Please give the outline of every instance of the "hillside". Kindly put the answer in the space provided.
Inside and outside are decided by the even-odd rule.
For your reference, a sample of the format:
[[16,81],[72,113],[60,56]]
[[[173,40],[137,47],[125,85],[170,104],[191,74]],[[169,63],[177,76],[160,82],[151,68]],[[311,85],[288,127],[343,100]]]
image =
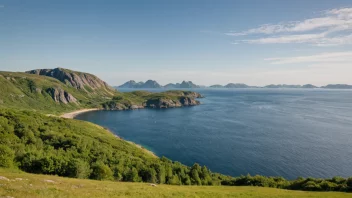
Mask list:
[[316,192],[294,191],[261,187],[237,187],[215,186],[187,186],[165,185],[158,185],[154,187],[147,183],[114,182],[108,181],[100,181],[66,178],[55,176],[30,174],[8,169],[0,169],[0,176],[6,177],[0,180],[0,197],[26,197],[30,198],[69,197],[75,198],[79,197],[86,198],[96,197],[103,198],[117,197],[132,198],[145,198],[178,197],[176,198],[193,197],[211,198],[218,197],[238,197],[245,198],[249,197],[254,198],[270,197],[275,198],[294,198],[298,197],[305,198],[349,198],[351,194],[338,192]]
[[46,113],[55,114],[66,111],[71,111],[77,109],[89,107],[98,107],[100,103],[109,100],[110,98],[96,93],[92,94],[86,92],[86,90],[81,90],[65,84],[54,78],[18,72],[0,72],[0,107],[5,108],[11,108],[32,110]]
[[58,114],[84,108],[97,108],[113,110],[121,110],[141,108],[165,108],[196,105],[200,104],[193,96],[182,94],[176,97],[174,93],[168,92],[157,94],[146,92],[142,95],[130,93],[122,93],[117,91],[102,80],[91,74],[60,68],[54,69],[42,69],[32,70],[25,73],[19,72],[0,72],[0,108],[11,108],[36,111],[51,114]]
[[57,79],[63,83],[78,90],[84,91],[89,95],[97,95],[110,97],[114,95],[116,91],[105,82],[100,79],[94,75],[82,72],[74,71],[68,69],[60,68],[56,68],[54,69],[39,69],[27,71],[26,73],[39,75],[44,76],[48,76]]

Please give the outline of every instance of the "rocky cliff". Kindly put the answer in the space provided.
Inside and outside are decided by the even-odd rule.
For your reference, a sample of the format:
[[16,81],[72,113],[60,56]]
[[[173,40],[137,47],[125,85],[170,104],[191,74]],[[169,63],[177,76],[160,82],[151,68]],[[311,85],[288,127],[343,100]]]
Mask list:
[[60,88],[48,88],[46,91],[52,98],[55,102],[59,103],[63,103],[65,104],[69,103],[73,103],[77,104],[78,103],[76,98],[74,97],[69,93]]
[[52,77],[74,88],[79,90],[83,90],[88,93],[94,94],[98,92],[101,94],[109,96],[114,95],[115,89],[114,89],[108,85],[108,84],[97,77],[91,74],[80,72],[70,70],[61,68],[57,68],[53,69],[39,69],[28,71],[25,73],[47,76]]

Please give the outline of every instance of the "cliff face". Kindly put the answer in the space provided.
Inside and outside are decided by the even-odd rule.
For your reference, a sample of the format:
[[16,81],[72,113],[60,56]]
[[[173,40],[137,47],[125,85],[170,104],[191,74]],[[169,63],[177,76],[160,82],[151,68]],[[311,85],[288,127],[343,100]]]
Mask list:
[[76,98],[74,97],[69,93],[60,88],[48,88],[46,91],[52,98],[55,102],[59,103],[63,103],[65,104],[69,103],[73,103],[77,104],[78,103]]
[[176,100],[162,98],[150,100],[149,99],[146,103],[146,107],[151,108],[172,108],[186,106],[193,106],[198,105],[201,103],[193,98],[187,97],[181,97],[180,99]]
[[39,69],[28,71],[25,73],[40,75],[47,76],[55,78],[64,83],[76,89],[80,90],[84,90],[85,92],[94,94],[98,89],[100,94],[108,95],[112,95],[116,91],[112,88],[108,84],[97,77],[91,74],[80,72],[73,71],[66,69],[60,68],[57,68],[53,69]]

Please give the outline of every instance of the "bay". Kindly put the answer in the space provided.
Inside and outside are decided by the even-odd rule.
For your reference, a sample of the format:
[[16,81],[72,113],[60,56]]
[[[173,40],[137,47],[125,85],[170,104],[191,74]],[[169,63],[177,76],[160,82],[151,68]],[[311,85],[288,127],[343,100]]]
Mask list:
[[[342,176],[347,177],[352,175],[352,90],[304,89],[194,89],[205,96],[199,106],[169,109],[147,109],[124,111],[99,111],[89,112],[78,115],[76,119],[89,121],[105,127],[124,139],[132,141],[145,147],[159,156],[163,156],[188,165],[192,165],[196,162],[205,165],[215,172],[236,176],[249,174],[253,175],[257,174],[269,176],[282,176],[288,179],[293,179],[299,176],[308,177],[325,177]],[[149,91],[163,91],[166,89],[150,89]],[[123,89],[119,91],[134,91],[130,89]]]

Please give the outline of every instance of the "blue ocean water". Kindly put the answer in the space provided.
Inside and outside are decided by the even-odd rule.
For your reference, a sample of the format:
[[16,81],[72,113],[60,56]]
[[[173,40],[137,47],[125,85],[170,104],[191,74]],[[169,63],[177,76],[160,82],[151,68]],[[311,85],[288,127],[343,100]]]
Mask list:
[[[147,109],[128,111],[105,111],[89,112],[79,115],[76,119],[89,121],[108,128],[122,138],[135,142],[151,150],[159,156],[165,156],[175,161],[190,165],[196,162],[209,167],[212,171],[235,176],[249,174],[259,174],[269,176],[282,176],[289,179],[293,179],[299,176],[312,177],[352,176],[352,91],[346,90],[304,89],[196,89],[206,97],[201,99],[202,105],[191,107],[168,109]],[[162,91],[157,88],[150,91]]]

